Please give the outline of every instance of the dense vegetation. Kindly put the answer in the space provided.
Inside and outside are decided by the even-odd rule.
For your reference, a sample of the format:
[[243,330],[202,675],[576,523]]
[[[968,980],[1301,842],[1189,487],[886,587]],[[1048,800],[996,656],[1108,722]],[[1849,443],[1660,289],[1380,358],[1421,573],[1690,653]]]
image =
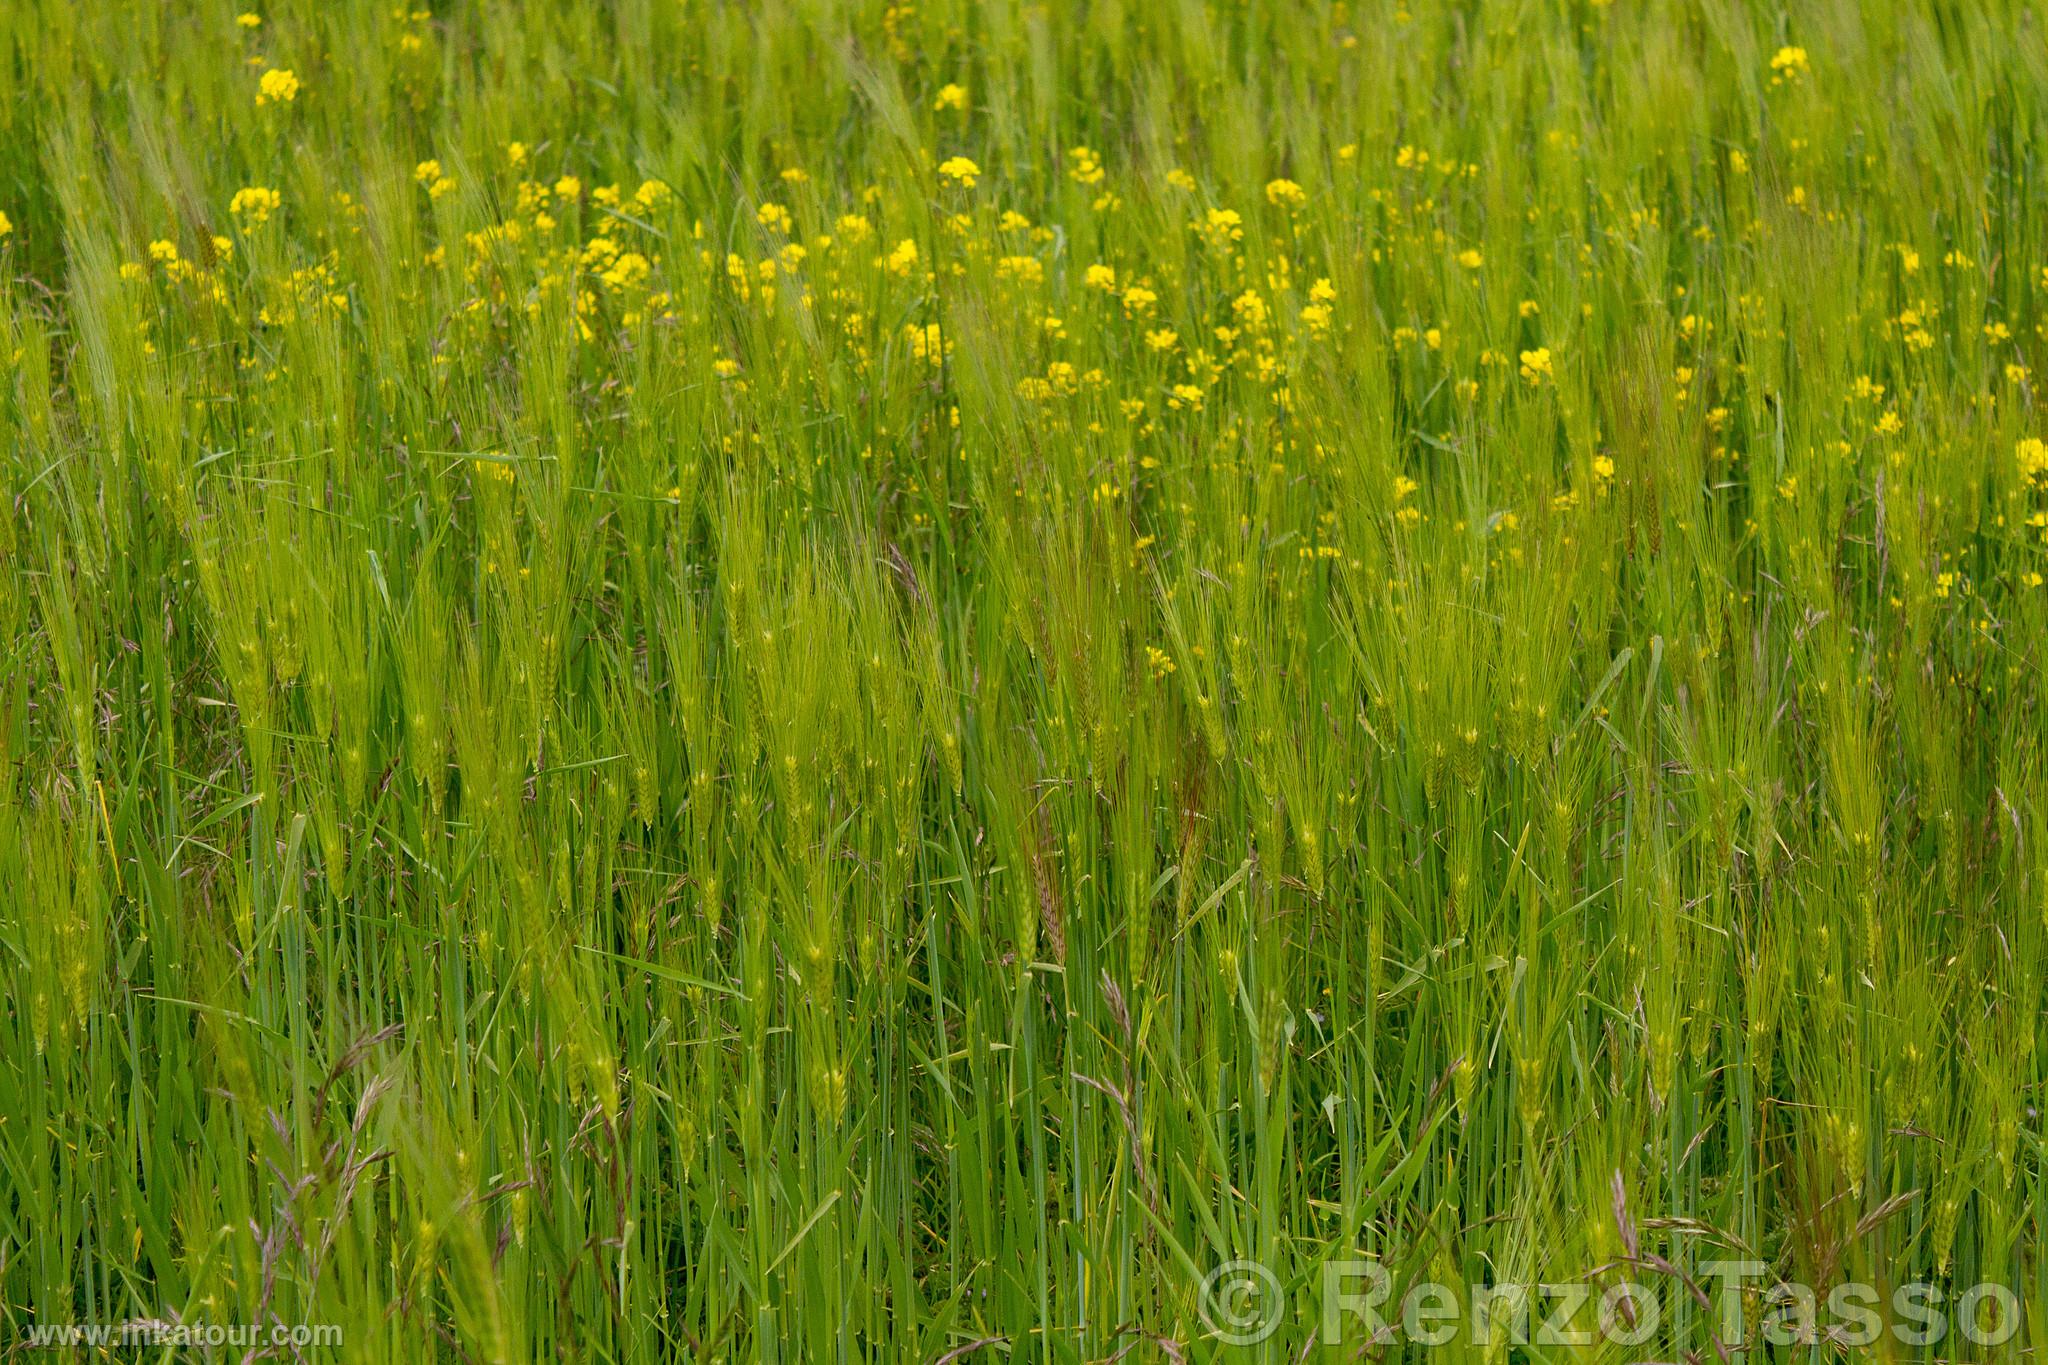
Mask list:
[[[1366,1253],[1406,1283],[1638,1279],[1665,1301],[1655,1342],[1550,1349],[1460,1338],[1443,1360],[1713,1359],[1704,1264],[1752,1256],[1789,1281],[2011,1285],[2030,1319],[2008,1346],[1879,1344],[1879,1357],[2011,1356],[2043,1340],[2041,1025],[2048,928],[2048,449],[2037,387],[2048,359],[2048,31],[2020,1],[1108,0],[1093,4],[473,0],[433,10],[287,0],[263,8],[11,0],[0,34],[0,1327],[131,1320],[338,1324],[347,1361],[1396,1359],[1416,1345],[1316,1342],[1320,1267]],[[1225,1348],[1201,1294],[1212,1267],[1244,1257],[1272,1268],[1289,1306],[1263,1345]]]

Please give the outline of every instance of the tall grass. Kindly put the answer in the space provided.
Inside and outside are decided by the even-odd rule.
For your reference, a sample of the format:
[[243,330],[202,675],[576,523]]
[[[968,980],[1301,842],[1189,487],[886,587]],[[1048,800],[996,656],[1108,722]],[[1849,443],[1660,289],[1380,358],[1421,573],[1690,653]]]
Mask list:
[[[1368,1254],[1408,1283],[1649,1279],[1669,1308],[1656,1343],[1549,1348],[1460,1339],[1446,1361],[1714,1359],[1705,1264],[1754,1256],[1785,1280],[2010,1284],[2029,1318],[2010,1346],[1877,1344],[1875,1359],[2015,1358],[2043,1341],[2041,1019],[2048,954],[2048,780],[2042,736],[2048,462],[2036,386],[2048,346],[2048,33],[2033,5],[1922,0],[1004,3],[271,4],[263,9],[13,0],[0,26],[0,1328],[131,1319],[339,1324],[341,1360],[1401,1359],[1399,1344],[1316,1340],[1322,1267]],[[1272,1267],[1291,1307],[1263,1346],[1226,1350],[1200,1315],[1202,1278],[1239,1257]]]

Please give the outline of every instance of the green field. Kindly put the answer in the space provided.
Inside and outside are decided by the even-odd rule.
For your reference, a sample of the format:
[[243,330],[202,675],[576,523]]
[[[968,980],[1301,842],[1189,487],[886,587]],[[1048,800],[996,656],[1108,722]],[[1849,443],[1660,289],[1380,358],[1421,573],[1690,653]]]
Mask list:
[[[0,1357],[495,1362],[1924,1361],[2048,1356],[2041,1045],[2048,972],[2048,13],[2023,0],[1056,0],[667,0],[225,4],[6,0],[0,40]],[[1578,1341],[1536,1341],[1499,1316],[1435,1346],[1400,1317],[1411,1287],[1576,1282],[1619,1315]],[[327,1329],[326,1341],[48,1345],[47,1329],[138,1322]],[[1878,1333],[1765,1312],[1777,1283],[1873,1288]],[[1936,1341],[1892,1311],[1915,1283],[1967,1306]],[[1388,1332],[1341,1303],[1380,1273]]]

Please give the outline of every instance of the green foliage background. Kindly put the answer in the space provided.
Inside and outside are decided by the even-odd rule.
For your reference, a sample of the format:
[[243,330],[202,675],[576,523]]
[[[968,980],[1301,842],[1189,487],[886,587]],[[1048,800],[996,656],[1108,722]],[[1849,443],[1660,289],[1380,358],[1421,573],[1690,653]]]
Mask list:
[[[286,0],[243,22],[222,6],[14,0],[0,18],[0,1325],[158,1318],[341,1324],[343,1360],[1203,1359],[1218,1355],[1197,1290],[1217,1262],[1257,1257],[1291,1292],[1264,1359],[1358,1359],[1368,1342],[1312,1343],[1322,1263],[1370,1253],[1408,1281],[1646,1280],[1668,1301],[1656,1346],[1524,1350],[1464,1339],[1432,1359],[1712,1358],[1683,1277],[1740,1254],[1806,1283],[2004,1280],[2043,1321],[2040,1099],[2048,790],[2041,732],[2048,468],[2037,396],[2048,296],[2048,33],[2017,0],[1371,3],[489,3],[421,10]],[[1880,1359],[1969,1353],[1884,1341]]]

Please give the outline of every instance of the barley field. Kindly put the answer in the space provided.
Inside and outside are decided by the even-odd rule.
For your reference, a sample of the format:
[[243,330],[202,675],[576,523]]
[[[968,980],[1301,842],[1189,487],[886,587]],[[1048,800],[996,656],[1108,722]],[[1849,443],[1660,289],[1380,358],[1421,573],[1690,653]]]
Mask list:
[[[228,4],[10,0],[0,14],[0,1346],[22,1358],[357,1362],[1944,1361],[2048,1355],[2041,1044],[2048,962],[2048,412],[2048,14],[2023,0],[915,0],[461,0]],[[1535,1284],[1571,1286],[1560,1335],[1475,1306]]]

